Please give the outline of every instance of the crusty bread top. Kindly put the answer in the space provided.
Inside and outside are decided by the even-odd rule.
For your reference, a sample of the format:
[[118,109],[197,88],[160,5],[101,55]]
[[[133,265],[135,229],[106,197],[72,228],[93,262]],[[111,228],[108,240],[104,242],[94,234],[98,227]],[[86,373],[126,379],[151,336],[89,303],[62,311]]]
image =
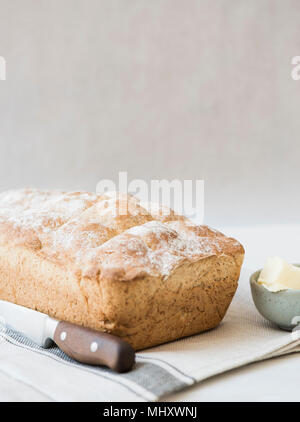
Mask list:
[[104,277],[108,279],[129,280],[147,274],[165,278],[181,263],[223,254],[227,255],[242,254],[244,250],[240,243],[206,226],[197,226],[187,219],[164,207],[156,207],[143,203],[133,196],[122,194],[114,194],[98,195],[86,192],[75,192],[45,191],[27,189],[5,192],[0,195],[0,243],[7,242],[11,244],[29,248],[45,258],[65,267],[70,271],[76,271],[79,276],[92,277]]

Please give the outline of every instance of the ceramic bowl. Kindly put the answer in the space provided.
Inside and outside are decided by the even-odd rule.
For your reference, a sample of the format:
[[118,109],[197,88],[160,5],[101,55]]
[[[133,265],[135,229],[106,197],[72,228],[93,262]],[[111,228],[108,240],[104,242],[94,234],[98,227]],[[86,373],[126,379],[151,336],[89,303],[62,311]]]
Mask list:
[[[290,289],[277,292],[272,292],[268,290],[262,285],[257,282],[261,270],[257,270],[250,278],[251,291],[254,303],[260,314],[268,320],[276,324],[282,329],[290,331],[294,329],[300,322],[300,290]],[[294,264],[299,267],[300,267],[300,264]]]

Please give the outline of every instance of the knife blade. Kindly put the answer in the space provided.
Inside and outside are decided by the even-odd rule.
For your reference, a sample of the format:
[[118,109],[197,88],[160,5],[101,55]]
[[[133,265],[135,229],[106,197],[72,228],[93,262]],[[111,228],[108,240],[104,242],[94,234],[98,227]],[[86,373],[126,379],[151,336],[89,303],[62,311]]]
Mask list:
[[67,322],[57,320],[43,313],[6,301],[0,300],[0,315],[5,321],[6,325],[21,333],[43,348],[48,348],[54,343],[70,357],[82,363],[105,366],[117,372],[126,372],[133,368],[135,360],[135,353],[132,347],[127,342],[116,336],[102,332],[90,329]]

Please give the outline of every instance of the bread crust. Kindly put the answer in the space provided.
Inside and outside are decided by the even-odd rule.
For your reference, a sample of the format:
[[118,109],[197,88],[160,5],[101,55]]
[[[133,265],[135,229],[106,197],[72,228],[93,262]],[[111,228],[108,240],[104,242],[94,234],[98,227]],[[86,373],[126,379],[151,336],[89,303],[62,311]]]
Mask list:
[[83,192],[44,192],[35,190],[8,191],[0,195],[0,298],[46,313],[55,318],[118,335],[128,341],[137,350],[191,335],[215,327],[223,318],[236,290],[245,251],[240,243],[206,226],[197,226],[172,211],[167,215],[158,209],[152,214],[133,197],[120,194],[114,197]]

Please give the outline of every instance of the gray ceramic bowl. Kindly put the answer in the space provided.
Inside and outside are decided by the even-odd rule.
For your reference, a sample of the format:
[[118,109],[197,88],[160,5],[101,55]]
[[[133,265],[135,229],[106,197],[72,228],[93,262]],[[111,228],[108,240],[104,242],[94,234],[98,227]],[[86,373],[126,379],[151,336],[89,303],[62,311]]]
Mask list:
[[[300,290],[286,290],[278,292],[271,292],[262,285],[258,284],[257,282],[261,269],[250,276],[250,283],[253,300],[257,309],[261,315],[270,321],[276,324],[282,329],[290,331],[300,323]],[[300,267],[300,264],[294,264],[299,267]]]

